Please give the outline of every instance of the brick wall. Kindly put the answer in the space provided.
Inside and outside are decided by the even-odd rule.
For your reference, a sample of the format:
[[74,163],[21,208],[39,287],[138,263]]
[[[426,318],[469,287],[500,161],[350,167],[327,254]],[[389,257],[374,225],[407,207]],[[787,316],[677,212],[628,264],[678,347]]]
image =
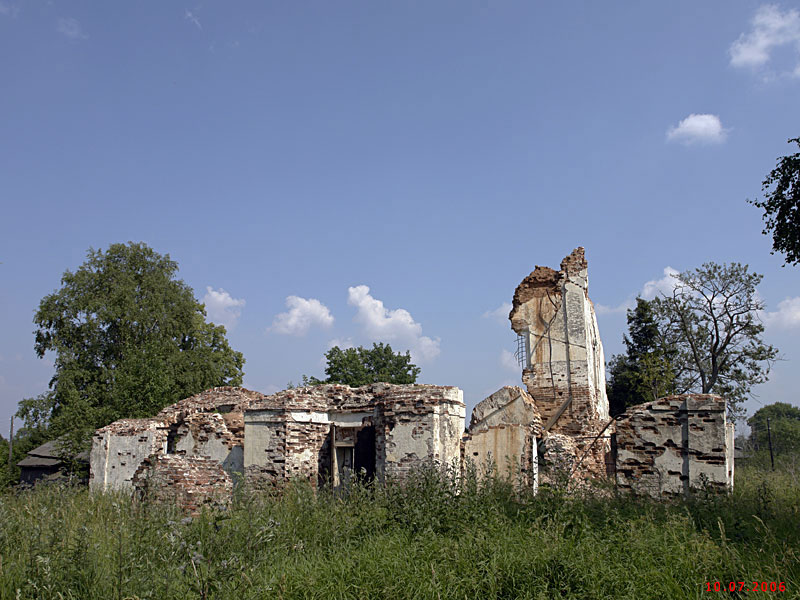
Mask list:
[[226,505],[230,500],[233,487],[232,481],[219,462],[213,459],[196,457],[187,457],[176,455],[154,455],[142,462],[132,480],[135,495],[142,499],[173,504],[192,514],[198,514],[204,506],[215,507]]
[[245,411],[245,469],[248,480],[255,484],[284,482],[293,477],[307,478],[318,486],[329,479],[331,460],[330,436],[333,427],[351,430],[350,436],[365,427],[374,427],[375,472],[378,477],[402,477],[411,469],[427,461],[458,465],[460,458],[460,439],[463,431],[464,407],[461,390],[449,386],[373,384],[359,388],[337,385],[326,385],[286,390],[252,405]]
[[593,305],[588,296],[588,268],[583,248],[578,248],[563,260],[559,271],[539,266],[521,282],[515,291],[510,318],[512,329],[524,339],[527,351],[527,362],[522,372],[522,380],[540,412],[546,432],[571,437],[578,467],[572,473],[576,477],[604,476],[606,472],[606,457],[611,448],[605,430],[610,420],[606,395],[604,355]]
[[693,395],[671,396],[629,408],[625,417],[616,424],[617,448],[616,477],[618,488],[656,496],[688,495],[691,489],[705,484],[721,490],[730,490],[733,485],[733,425],[727,421],[725,401],[720,396],[697,394]]
[[244,408],[266,397],[262,394],[237,387],[219,387],[210,389],[165,408],[151,419],[123,419],[97,430],[93,438],[90,460],[90,489],[95,491],[131,489],[133,475],[146,459],[155,454],[175,453],[187,457],[193,456],[211,458],[222,464],[229,473],[241,472],[243,468]]

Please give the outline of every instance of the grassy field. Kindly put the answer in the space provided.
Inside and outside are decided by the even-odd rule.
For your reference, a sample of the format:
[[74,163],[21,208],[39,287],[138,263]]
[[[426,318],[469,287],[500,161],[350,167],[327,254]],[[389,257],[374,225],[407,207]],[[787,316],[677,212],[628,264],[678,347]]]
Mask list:
[[[544,490],[537,496],[520,495],[499,481],[480,485],[470,479],[458,490],[453,480],[431,471],[419,473],[406,484],[382,487],[354,486],[348,494],[316,493],[299,482],[277,496],[240,489],[231,508],[190,519],[169,507],[136,502],[119,495],[89,495],[85,489],[46,487],[0,495],[0,599],[121,599],[406,598],[598,598],[800,598],[800,486],[795,462],[774,473],[756,466],[739,468],[735,493],[723,497],[698,492],[690,502],[660,502],[602,493],[569,495],[560,490]],[[705,582],[723,582],[785,582],[785,592],[707,592]]]

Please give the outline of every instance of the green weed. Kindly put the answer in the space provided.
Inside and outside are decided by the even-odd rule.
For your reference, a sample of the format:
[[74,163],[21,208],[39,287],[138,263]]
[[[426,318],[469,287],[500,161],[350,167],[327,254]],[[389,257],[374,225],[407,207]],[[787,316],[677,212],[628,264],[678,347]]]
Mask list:
[[511,598],[764,598],[769,592],[706,593],[705,582],[784,581],[788,590],[775,596],[800,599],[800,487],[794,473],[755,466],[738,469],[736,490],[727,496],[700,491],[689,501],[659,501],[609,491],[571,493],[559,488],[543,489],[535,496],[502,479],[472,472],[463,478],[427,467],[403,481],[383,485],[354,482],[346,491],[314,490],[305,482],[294,482],[279,493],[238,487],[230,508],[188,518],[173,507],[132,500],[123,494],[90,494],[83,488],[44,486],[0,495],[0,599],[52,600],[334,598],[440,599]]

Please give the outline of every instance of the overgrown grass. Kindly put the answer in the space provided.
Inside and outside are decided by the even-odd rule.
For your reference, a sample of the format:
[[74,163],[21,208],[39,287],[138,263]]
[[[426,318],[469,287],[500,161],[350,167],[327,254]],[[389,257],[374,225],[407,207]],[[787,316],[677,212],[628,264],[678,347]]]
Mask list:
[[[190,519],[170,507],[134,502],[122,495],[90,495],[82,488],[44,487],[0,496],[0,599],[139,599],[396,598],[640,598],[763,597],[800,598],[800,490],[795,471],[771,472],[753,467],[738,469],[736,491],[727,497],[699,492],[691,502],[660,502],[605,493],[578,496],[545,489],[537,497],[516,493],[503,482],[467,480],[460,488],[455,480],[431,470],[421,471],[404,484],[384,487],[356,485],[346,493],[315,492],[300,482],[278,495],[240,489],[230,509]],[[787,592],[706,592],[706,581],[785,582]]]

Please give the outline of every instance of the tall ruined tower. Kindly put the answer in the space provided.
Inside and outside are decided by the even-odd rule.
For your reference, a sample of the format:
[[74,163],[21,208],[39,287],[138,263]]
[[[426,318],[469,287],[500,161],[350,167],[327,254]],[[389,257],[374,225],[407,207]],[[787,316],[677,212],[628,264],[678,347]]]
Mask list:
[[521,378],[540,411],[545,431],[563,434],[572,438],[585,469],[600,475],[605,472],[605,456],[609,449],[608,438],[595,439],[609,422],[609,410],[605,387],[604,355],[593,305],[588,296],[587,264],[582,246],[563,259],[559,271],[539,266],[522,281],[516,289],[510,314],[511,327],[523,340],[525,351],[525,362]]

